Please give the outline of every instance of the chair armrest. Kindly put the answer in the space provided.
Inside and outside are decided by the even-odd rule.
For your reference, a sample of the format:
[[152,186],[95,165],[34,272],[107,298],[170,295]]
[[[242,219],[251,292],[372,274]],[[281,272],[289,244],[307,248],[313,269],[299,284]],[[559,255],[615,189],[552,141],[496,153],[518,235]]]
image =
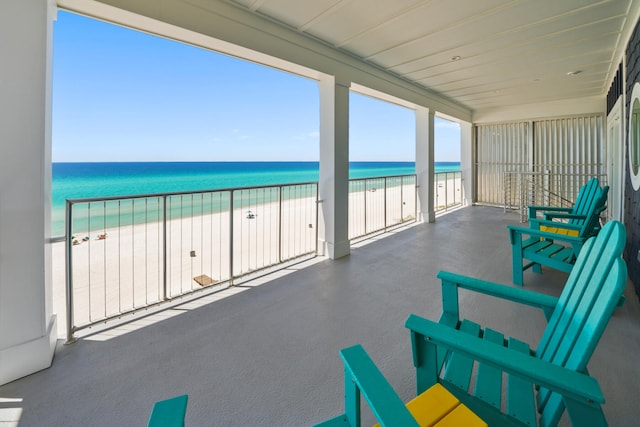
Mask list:
[[584,244],[585,240],[584,238],[543,231],[530,228],[511,225],[506,225],[510,233],[510,239],[512,246],[515,242],[517,236],[527,235],[540,238],[563,242],[573,245],[580,245]]
[[528,211],[528,215],[530,219],[536,217],[538,211],[547,212],[566,212],[568,213],[572,211],[573,207],[566,207],[544,206],[537,206],[533,205],[527,207]]
[[575,224],[571,224],[563,222],[558,222],[550,220],[537,219],[533,219],[529,221],[530,223],[530,229],[539,230],[539,226],[545,226],[549,227],[560,228],[579,231],[582,229],[583,225]]
[[441,280],[442,292],[442,303],[443,313],[440,321],[454,327],[460,319],[459,310],[458,291],[460,288],[492,296],[517,303],[540,308],[544,313],[546,320],[550,319],[559,298],[522,289],[455,274],[441,270],[436,276]]
[[451,287],[460,288],[492,296],[522,304],[540,308],[553,310],[557,304],[558,298],[549,295],[538,293],[521,288],[517,288],[496,283],[460,275],[445,271],[439,271],[437,277],[442,280],[443,292],[445,287]]
[[550,221],[555,218],[556,219],[575,219],[584,220],[588,217],[585,215],[566,213],[559,213],[545,212],[544,215],[544,219]]
[[[405,405],[379,370],[361,345],[356,345],[339,351],[345,367],[345,386],[352,381],[354,382],[360,392],[364,397],[382,427],[420,427]],[[350,403],[356,406],[359,413],[359,398]],[[347,414],[356,408],[345,408]],[[347,397],[345,399],[345,406],[350,401]]]
[[565,398],[573,400],[583,405],[594,406],[594,402],[604,403],[604,397],[597,381],[592,377],[553,364],[488,341],[475,337],[465,333],[412,314],[406,321],[405,326],[412,331],[424,337],[427,342],[458,352],[480,362],[488,364],[501,370],[558,393]]

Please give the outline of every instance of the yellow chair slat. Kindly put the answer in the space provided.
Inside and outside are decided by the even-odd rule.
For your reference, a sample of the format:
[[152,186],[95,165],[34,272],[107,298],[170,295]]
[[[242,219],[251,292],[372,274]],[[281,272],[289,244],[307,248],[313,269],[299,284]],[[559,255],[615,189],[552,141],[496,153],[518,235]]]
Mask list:
[[579,231],[577,230],[570,230],[562,228],[547,226],[540,226],[540,230],[543,231],[557,234],[570,236],[577,237],[579,236]]
[[[481,419],[465,406],[461,404],[457,398],[451,394],[448,390],[438,383],[437,383],[406,404],[406,407],[421,427],[457,427],[461,426],[474,427],[488,427]],[[380,424],[376,424],[372,427],[380,427]]]
[[448,415],[435,425],[435,427],[459,427],[463,426],[468,427],[488,427],[487,423],[482,420],[468,408],[464,405],[460,404],[451,412]]

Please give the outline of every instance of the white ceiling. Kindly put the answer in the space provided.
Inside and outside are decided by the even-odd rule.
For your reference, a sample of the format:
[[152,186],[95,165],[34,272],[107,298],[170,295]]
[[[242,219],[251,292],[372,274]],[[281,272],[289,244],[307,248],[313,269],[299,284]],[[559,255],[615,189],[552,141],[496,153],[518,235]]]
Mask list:
[[[227,0],[232,3],[318,40],[451,99],[473,110],[510,107],[518,105],[606,95],[640,8],[637,0],[421,0]],[[576,71],[581,72],[571,77],[568,73]]]

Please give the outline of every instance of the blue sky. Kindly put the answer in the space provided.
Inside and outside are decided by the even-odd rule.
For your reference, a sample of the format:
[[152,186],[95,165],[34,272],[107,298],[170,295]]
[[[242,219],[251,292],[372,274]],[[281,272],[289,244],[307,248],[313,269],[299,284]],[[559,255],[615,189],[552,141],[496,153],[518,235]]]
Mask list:
[[[319,133],[319,91],[315,81],[231,57],[65,12],[60,10],[54,29],[53,104],[53,161],[318,161]],[[353,93],[350,98],[350,161],[415,161],[415,118],[412,110]],[[436,161],[458,161],[460,156],[458,124],[436,119]]]

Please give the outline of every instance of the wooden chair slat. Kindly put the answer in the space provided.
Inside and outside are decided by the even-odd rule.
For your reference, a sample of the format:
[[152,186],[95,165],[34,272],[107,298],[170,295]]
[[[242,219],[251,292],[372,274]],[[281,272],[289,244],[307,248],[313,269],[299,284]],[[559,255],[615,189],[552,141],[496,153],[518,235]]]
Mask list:
[[[458,353],[453,353],[448,359],[443,378],[447,381],[465,390],[468,390],[473,370],[474,360]],[[476,323],[466,320],[461,323],[460,329],[461,331],[476,337],[480,335],[480,326]]]
[[[516,419],[528,425],[532,426],[536,424],[536,409],[534,397],[533,385],[531,382],[514,375],[507,375],[507,388],[506,407],[507,413]],[[528,344],[511,337],[508,340],[508,347],[523,354],[529,354],[530,349]]]
[[[481,364],[478,365],[476,384],[474,391],[474,395],[496,408],[501,408],[502,384],[502,371],[491,365]],[[498,345],[503,345],[504,341],[504,334],[491,329],[486,328],[483,335],[483,339],[494,343]]]

